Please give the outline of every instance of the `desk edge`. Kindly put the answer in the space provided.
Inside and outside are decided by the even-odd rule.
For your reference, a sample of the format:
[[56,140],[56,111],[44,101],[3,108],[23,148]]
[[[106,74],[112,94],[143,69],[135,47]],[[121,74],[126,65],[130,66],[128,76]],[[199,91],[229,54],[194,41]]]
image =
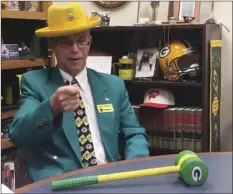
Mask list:
[[[139,161],[144,161],[149,160],[155,158],[167,158],[176,156],[178,154],[170,154],[168,155],[150,156],[149,157],[139,158],[127,160],[120,161],[108,163],[103,165],[95,166],[87,168],[80,169],[69,172],[59,175],[47,178],[47,179],[42,180],[26,185],[15,190],[13,191],[16,193],[23,193],[40,185],[54,181],[60,179],[75,175],[86,171],[90,171],[102,168],[114,166],[120,164],[124,164],[131,163]],[[199,155],[229,155],[233,153],[231,152],[208,152],[204,153],[196,153]]]

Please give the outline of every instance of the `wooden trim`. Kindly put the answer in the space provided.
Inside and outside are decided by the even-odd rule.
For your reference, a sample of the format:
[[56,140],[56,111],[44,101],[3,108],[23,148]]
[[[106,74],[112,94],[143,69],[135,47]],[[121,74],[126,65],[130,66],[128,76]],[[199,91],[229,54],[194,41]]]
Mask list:
[[[67,177],[76,175],[80,173],[92,171],[98,169],[102,169],[107,167],[111,167],[119,165],[124,164],[132,163],[140,161],[145,161],[150,160],[156,158],[168,158],[177,156],[177,154],[170,154],[172,155],[167,155],[153,156],[144,158],[140,158],[128,160],[126,160],[115,162],[108,163],[104,165],[94,166],[95,167],[84,168],[77,170],[69,172],[59,175],[52,177],[33,183],[27,185],[17,189],[13,192],[18,193],[23,193],[28,191],[33,188],[46,183],[51,183],[51,182],[56,180],[65,178]],[[198,153],[199,157],[201,155],[228,155],[233,153],[231,152],[208,152],[206,153]]]
[[157,87],[161,86],[178,87],[194,87],[201,88],[203,84],[202,82],[181,82],[183,81],[179,82],[180,81],[175,82],[163,80],[143,81],[145,80],[140,81],[142,80],[128,80],[130,81],[125,80],[125,82],[131,83],[132,85],[139,86],[145,85],[146,86]]
[[179,18],[180,4],[180,2],[179,1],[175,1],[174,4],[173,16]]
[[9,118],[14,116],[17,111],[17,109],[10,109],[12,110],[2,111],[1,114],[1,119]]
[[2,10],[2,15],[1,17],[3,18],[14,19],[18,19],[35,20],[47,20],[46,14],[42,12],[24,11],[16,11]]
[[23,68],[32,67],[44,66],[46,65],[45,61],[41,58],[37,58],[36,60],[10,60],[2,61],[1,68],[2,70],[11,69]]
[[46,2],[42,2],[42,11],[46,16],[47,19],[47,14],[49,6],[53,4],[52,3],[51,1],[44,1]]
[[0,16],[3,18],[16,19],[20,19],[37,20],[47,20],[47,16],[48,8],[51,4],[52,6],[52,1],[47,1],[43,2],[39,2],[41,3],[40,5],[41,11],[17,11],[3,10],[1,11],[2,15]]
[[210,109],[209,105],[210,93],[210,47],[210,41],[213,40],[222,40],[221,26],[220,25],[216,25],[208,24],[210,25],[206,25],[202,35],[203,39],[202,44],[202,57],[203,55],[201,64],[202,63],[204,68],[202,70],[203,83],[202,92],[202,105],[203,109],[202,114],[202,123],[203,127],[202,140],[203,144],[202,145],[202,150],[203,152],[207,151],[211,151],[210,148],[210,138],[212,138],[210,132],[209,134],[210,120],[209,114]]
[[200,12],[200,8],[201,2],[200,3],[199,1],[195,3],[195,7],[194,16],[195,17],[194,21],[197,22],[199,21]]
[[112,31],[116,32],[120,31],[118,32],[125,31],[123,32],[129,31],[140,32],[153,30],[157,30],[161,29],[164,30],[164,27],[168,27],[171,29],[191,29],[189,28],[198,29],[203,29],[208,24],[192,23],[180,23],[172,24],[164,23],[166,24],[162,24],[147,26],[106,26],[94,27],[91,31],[92,33],[99,32],[108,32]]
[[7,139],[1,139],[1,150],[2,150],[14,147],[13,143],[9,140]]

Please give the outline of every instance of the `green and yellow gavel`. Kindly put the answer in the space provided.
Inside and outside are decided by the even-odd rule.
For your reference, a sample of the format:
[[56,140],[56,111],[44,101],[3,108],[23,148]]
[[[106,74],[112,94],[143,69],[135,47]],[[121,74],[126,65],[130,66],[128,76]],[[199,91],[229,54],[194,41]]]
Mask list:
[[110,174],[95,176],[90,176],[77,178],[73,178],[62,180],[52,181],[52,190],[60,190],[72,188],[100,183],[127,179],[143,177],[148,176],[161,175],[173,173],[179,173],[185,183],[191,186],[199,186],[203,184],[207,180],[208,176],[208,168],[203,160],[198,157],[196,153],[186,150],[179,153],[176,157],[175,166],[171,166],[154,168],[124,172]]

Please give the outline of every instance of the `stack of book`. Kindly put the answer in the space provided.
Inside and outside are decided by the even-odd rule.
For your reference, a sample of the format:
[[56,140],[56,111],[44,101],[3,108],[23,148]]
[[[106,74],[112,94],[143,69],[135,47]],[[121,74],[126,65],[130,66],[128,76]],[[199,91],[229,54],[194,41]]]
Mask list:
[[10,153],[2,153],[1,162],[1,183],[8,187],[10,190],[14,190],[15,188],[15,169],[13,157],[13,153],[9,154]]
[[162,148],[167,149],[182,150],[187,149],[192,150],[196,152],[202,152],[202,107],[186,106],[184,107],[170,107],[165,109],[145,108],[141,108],[136,110],[141,126],[145,127],[150,140],[150,147],[155,148]]

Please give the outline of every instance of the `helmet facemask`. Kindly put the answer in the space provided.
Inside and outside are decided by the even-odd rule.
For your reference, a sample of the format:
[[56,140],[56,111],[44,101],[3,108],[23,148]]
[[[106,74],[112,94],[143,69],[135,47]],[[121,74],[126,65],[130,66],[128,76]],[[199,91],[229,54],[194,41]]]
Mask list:
[[194,80],[200,75],[199,56],[196,52],[191,52],[193,53],[190,53],[174,59],[168,64],[166,66],[166,70],[170,80],[174,81],[179,80],[187,81],[188,80]]

